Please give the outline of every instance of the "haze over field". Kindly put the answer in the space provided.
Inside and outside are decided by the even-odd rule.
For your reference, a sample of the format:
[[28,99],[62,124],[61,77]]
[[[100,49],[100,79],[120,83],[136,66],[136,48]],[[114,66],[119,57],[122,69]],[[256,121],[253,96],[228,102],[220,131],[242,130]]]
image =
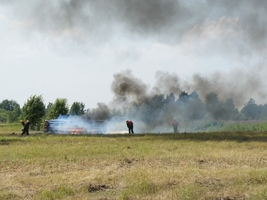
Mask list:
[[178,94],[182,91],[191,92],[196,91],[203,100],[205,95],[211,92],[217,93],[220,99],[233,98],[235,105],[240,108],[251,98],[255,99],[257,103],[266,103],[266,89],[265,76],[267,72],[266,61],[266,16],[267,2],[262,0],[238,0],[234,1],[226,0],[222,1],[216,0],[187,1],[171,0],[121,0],[103,1],[86,0],[38,1],[0,0],[0,62],[1,68],[0,79],[1,99],[14,99],[22,106],[32,94],[42,95],[46,103],[54,102],[56,98],[67,98],[70,105],[75,101],[84,102],[87,108],[95,108],[100,101],[113,107],[118,100],[139,101],[152,94],[168,94],[172,92]]

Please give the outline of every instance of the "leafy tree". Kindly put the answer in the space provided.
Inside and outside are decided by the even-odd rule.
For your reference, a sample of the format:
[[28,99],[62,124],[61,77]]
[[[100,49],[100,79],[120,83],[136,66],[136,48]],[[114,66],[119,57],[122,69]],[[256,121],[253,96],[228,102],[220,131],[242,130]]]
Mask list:
[[111,111],[106,104],[102,103],[97,103],[98,107],[87,111],[86,114],[85,114],[81,117],[86,120],[107,120],[111,118],[112,116]]
[[154,96],[150,99],[149,103],[146,103],[147,108],[148,108],[146,112],[146,116],[147,116],[149,120],[147,120],[150,124],[157,123],[157,122],[161,116],[161,110],[164,105],[164,100],[165,102],[164,95],[160,94],[162,95],[156,95]]
[[166,96],[165,101],[164,99],[163,104],[161,108],[159,118],[164,118],[165,120],[165,121],[169,122],[173,120],[174,116],[176,116],[177,112],[177,106],[175,102],[175,97],[173,93],[170,93],[170,94]]
[[61,115],[67,115],[69,110],[68,108],[67,99],[65,98],[57,98],[52,106],[49,111],[48,115],[48,119],[55,119],[59,117]]
[[161,108],[165,105],[166,109],[172,104],[164,104],[165,102],[165,100],[164,95],[154,95],[153,97],[145,99],[147,100],[139,104],[135,103],[134,106],[133,104],[129,110],[128,117],[131,118],[139,118],[139,119],[147,124],[151,125],[156,123],[159,117],[160,119],[161,115]]
[[4,109],[8,111],[15,111],[13,110],[17,107],[21,107],[19,105],[16,101],[12,100],[4,99],[6,100],[3,100],[0,104],[0,108]]
[[233,101],[231,98],[229,98],[224,102],[219,102],[217,110],[217,118],[223,119],[226,120],[233,120],[237,118],[239,111],[238,113],[237,107],[236,109]]
[[0,107],[0,122],[7,122],[8,116],[8,111],[4,110],[6,109],[1,109]]
[[31,128],[31,129],[35,130],[33,129],[39,130],[42,119],[44,117],[45,113],[45,107],[42,96],[40,95],[41,96],[34,95],[29,98],[22,108],[22,119],[27,120],[28,120],[32,123]]
[[265,120],[267,120],[267,104],[265,104],[261,106],[261,114],[260,119]]
[[218,116],[220,111],[219,112],[218,107],[219,101],[216,93],[212,92],[208,94],[207,94],[205,98],[206,110],[210,113],[212,118],[217,119],[220,117]]
[[183,91],[179,94],[179,100],[177,101],[185,103],[189,100],[190,96],[187,92]]
[[164,103],[168,105],[169,104],[173,104],[175,101],[175,97],[173,93],[170,93],[170,95],[167,95],[167,96]]
[[179,109],[178,113],[179,112],[183,119],[188,120],[193,120],[202,119],[205,113],[205,107],[203,103],[199,97],[199,95],[195,92],[189,95],[188,93],[182,92],[179,96],[179,100],[177,100],[177,105]]
[[260,106],[256,104],[254,99],[250,98],[249,100],[242,109],[241,112],[245,115],[246,119],[259,119],[261,114],[261,106]]
[[164,103],[164,95],[160,94],[162,95],[156,95],[152,97],[150,104],[154,110],[160,110],[162,107]]
[[14,110],[9,112],[8,115],[7,121],[10,123],[17,122],[21,114],[21,110],[19,104],[17,104],[16,106],[15,104]]
[[53,103],[49,102],[47,106],[46,105],[45,114],[45,119],[49,119],[49,114],[51,109],[53,105]]
[[4,115],[1,117],[6,116],[6,118],[2,118],[1,121],[10,122],[8,123],[17,122],[19,117],[21,113],[20,105],[15,101],[13,100],[4,99],[0,104],[0,109],[6,111]]
[[74,102],[71,107],[69,112],[71,116],[72,115],[78,115],[80,116],[84,114],[85,112],[85,104],[81,102]]

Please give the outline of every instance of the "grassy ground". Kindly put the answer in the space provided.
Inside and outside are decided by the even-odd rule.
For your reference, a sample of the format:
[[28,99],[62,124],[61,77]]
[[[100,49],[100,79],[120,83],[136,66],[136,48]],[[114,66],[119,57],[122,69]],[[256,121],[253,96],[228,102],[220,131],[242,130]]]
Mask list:
[[267,134],[263,132],[241,132],[169,134],[111,135],[48,135],[32,132],[30,136],[20,136],[20,125],[14,125],[9,129],[0,125],[0,199],[85,199],[102,200],[119,199],[123,200],[138,199],[201,199],[220,200],[249,199],[254,200],[267,199]]

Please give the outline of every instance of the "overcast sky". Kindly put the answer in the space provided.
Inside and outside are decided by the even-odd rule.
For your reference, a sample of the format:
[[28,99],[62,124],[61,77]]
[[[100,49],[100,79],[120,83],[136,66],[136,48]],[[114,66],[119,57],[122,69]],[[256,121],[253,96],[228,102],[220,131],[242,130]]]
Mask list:
[[[16,101],[22,106],[33,95],[42,95],[46,104],[53,102],[58,98],[66,98],[70,106],[74,101],[83,102],[86,108],[94,108],[99,101],[107,104],[112,101],[114,96],[111,86],[117,74],[128,73],[152,90],[155,86],[159,88],[165,88],[169,81],[168,77],[177,77],[176,82],[182,90],[189,92],[196,91],[203,95],[211,91],[218,93],[220,98],[233,97],[236,105],[242,105],[251,98],[255,99],[257,103],[266,103],[266,83],[267,68],[266,63],[267,25],[267,0],[201,0],[197,1],[189,0],[22,0],[0,0],[0,88],[1,92],[0,101],[7,99]],[[166,76],[161,79],[161,75]]]

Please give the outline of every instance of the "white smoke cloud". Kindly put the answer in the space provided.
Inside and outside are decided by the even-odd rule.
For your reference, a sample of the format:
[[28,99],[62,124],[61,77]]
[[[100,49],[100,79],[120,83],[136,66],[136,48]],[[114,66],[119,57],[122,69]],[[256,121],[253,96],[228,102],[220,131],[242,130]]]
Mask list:
[[211,56],[215,54],[219,54],[223,56],[226,54],[232,57],[238,57],[240,47],[242,43],[243,37],[243,32],[239,24],[239,18],[227,17],[223,16],[217,21],[212,21],[214,20],[207,19],[204,24],[199,25],[199,24],[196,25],[191,29],[185,33],[181,41],[180,48],[181,46],[181,52],[185,54],[189,54],[197,56],[204,56],[208,55]]

